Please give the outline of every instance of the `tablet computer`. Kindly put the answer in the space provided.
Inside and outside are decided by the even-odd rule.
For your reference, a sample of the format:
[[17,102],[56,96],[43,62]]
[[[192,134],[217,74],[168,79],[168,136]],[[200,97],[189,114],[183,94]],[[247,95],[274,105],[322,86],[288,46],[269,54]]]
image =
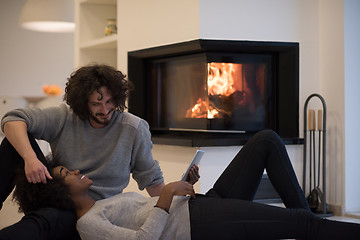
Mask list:
[[202,157],[203,157],[204,151],[200,150],[197,150],[197,151],[194,156],[193,159],[189,165],[186,171],[181,180],[182,181],[186,181],[186,180],[188,177],[189,172],[191,168],[193,165],[197,165],[199,164]]

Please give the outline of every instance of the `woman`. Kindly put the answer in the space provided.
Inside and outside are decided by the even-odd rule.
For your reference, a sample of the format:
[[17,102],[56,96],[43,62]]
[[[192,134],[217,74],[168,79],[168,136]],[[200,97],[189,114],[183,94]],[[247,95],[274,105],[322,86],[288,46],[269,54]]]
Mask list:
[[[67,193],[59,194],[65,199],[71,199],[78,219],[77,224],[77,230],[83,240],[94,239],[218,239],[277,239],[290,238],[313,239],[360,239],[360,224],[337,222],[319,218],[312,214],[299,185],[282,141],[273,131],[262,131],[254,136],[241,150],[219,178],[212,189],[206,195],[195,195],[192,185],[186,182],[175,182],[167,184],[162,191],[160,197],[152,198],[147,198],[135,193],[123,193],[107,199],[96,201],[89,196],[88,190],[93,181],[78,171],[70,171],[61,165],[51,169],[53,180],[63,185],[60,189],[67,189]],[[252,201],[264,169],[266,169],[270,179],[288,209],[250,202]],[[22,185],[18,185],[14,195],[22,208],[32,200],[23,200],[17,192],[27,190],[31,194],[30,189],[18,189]],[[57,192],[56,188],[46,187],[51,192]],[[192,179],[196,180],[197,176],[193,174]],[[26,178],[21,181],[27,183]],[[51,206],[48,199],[47,205]]]

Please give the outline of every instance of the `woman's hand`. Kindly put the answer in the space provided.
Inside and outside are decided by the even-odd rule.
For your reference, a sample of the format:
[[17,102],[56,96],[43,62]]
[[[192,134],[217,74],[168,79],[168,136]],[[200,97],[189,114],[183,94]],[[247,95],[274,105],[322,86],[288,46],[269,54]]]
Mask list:
[[195,192],[193,186],[193,185],[188,182],[182,181],[176,181],[178,182],[173,182],[165,185],[161,192],[160,196],[156,205],[156,207],[160,208],[167,212],[169,212],[170,207],[174,196],[183,196],[190,195],[190,196],[195,198]]
[[188,182],[193,185],[200,179],[199,168],[197,165],[193,165],[190,170],[188,176],[187,182]]
[[178,182],[173,182],[166,185],[164,187],[162,192],[167,192],[167,194],[171,194],[173,196],[184,196],[189,195],[193,197],[195,197],[195,192],[193,186],[193,185],[188,182],[180,181],[176,181]]

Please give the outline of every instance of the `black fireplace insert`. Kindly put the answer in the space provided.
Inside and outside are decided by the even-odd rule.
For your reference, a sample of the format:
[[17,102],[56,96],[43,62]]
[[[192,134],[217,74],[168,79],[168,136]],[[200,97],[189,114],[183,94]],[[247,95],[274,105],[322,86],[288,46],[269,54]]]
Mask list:
[[134,51],[128,53],[128,76],[135,86],[135,90],[130,94],[129,103],[129,111],[148,121],[155,142],[196,146],[233,145],[242,144],[255,133],[264,129],[273,129],[285,140],[291,143],[298,143],[299,131],[299,44],[287,42],[270,42],[198,39],[191,41],[167,45]]

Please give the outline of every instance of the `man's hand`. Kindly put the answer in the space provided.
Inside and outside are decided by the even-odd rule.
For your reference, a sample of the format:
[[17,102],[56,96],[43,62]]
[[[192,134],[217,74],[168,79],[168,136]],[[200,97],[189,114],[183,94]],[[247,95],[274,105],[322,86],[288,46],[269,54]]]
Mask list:
[[188,175],[188,179],[186,181],[193,185],[200,179],[199,168],[197,165],[193,165],[190,170]]
[[41,161],[36,158],[31,158],[33,159],[27,159],[25,162],[25,173],[26,177],[30,184],[31,183],[39,183],[41,182],[45,184],[47,183],[47,177],[48,179],[52,179],[52,178],[46,167],[41,163]]

